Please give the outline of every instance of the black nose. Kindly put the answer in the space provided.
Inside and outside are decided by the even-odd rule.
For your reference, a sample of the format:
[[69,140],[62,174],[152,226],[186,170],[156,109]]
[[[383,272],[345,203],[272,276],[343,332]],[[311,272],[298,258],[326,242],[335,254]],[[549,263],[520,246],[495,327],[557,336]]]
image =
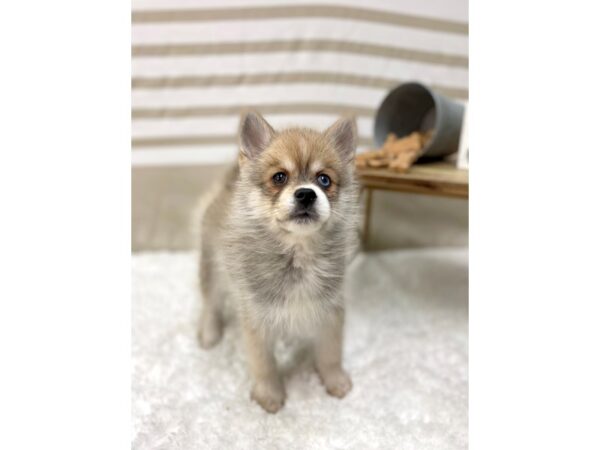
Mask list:
[[309,188],[301,188],[296,190],[294,194],[296,201],[305,207],[309,207],[315,200],[317,196],[314,190]]

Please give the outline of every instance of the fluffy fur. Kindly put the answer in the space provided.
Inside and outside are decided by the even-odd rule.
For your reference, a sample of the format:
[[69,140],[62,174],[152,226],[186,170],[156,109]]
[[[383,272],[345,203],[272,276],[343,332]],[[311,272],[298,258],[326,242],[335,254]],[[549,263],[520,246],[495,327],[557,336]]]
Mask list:
[[[316,368],[328,392],[342,398],[351,388],[350,378],[342,368],[341,360],[344,310],[342,287],[347,262],[356,245],[357,203],[357,187],[354,176],[354,156],[357,137],[355,120],[341,119],[323,133],[307,129],[289,129],[278,133],[257,113],[250,112],[242,117],[240,129],[240,152],[238,165],[231,169],[208,205],[202,220],[200,278],[204,302],[199,337],[202,346],[208,348],[216,344],[222,336],[224,299],[231,298],[242,325],[249,366],[254,382],[252,396],[266,411],[275,412],[284,405],[285,391],[278,375],[272,349],[274,341],[279,337],[290,334],[310,338],[314,343]],[[314,200],[307,207],[298,197],[301,189],[307,189]],[[274,175],[284,173],[285,183],[276,182]],[[322,175],[331,181],[326,187],[322,181]]]

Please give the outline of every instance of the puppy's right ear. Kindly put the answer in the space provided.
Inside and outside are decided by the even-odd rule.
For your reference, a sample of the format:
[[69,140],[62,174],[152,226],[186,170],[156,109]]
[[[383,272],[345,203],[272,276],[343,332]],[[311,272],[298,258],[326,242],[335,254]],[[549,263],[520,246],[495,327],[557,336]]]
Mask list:
[[342,118],[337,121],[325,131],[325,136],[329,138],[334,145],[343,161],[346,163],[352,162],[354,159],[358,138],[358,134],[356,120],[352,117],[345,117],[347,118]]
[[259,113],[252,111],[248,111],[243,114],[241,118],[239,136],[241,154],[247,158],[252,159],[256,157],[266,149],[276,132]]

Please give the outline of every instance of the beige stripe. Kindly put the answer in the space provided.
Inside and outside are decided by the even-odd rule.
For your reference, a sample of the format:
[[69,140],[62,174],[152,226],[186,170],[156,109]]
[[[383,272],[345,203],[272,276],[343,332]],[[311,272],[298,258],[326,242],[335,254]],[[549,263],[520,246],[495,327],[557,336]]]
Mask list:
[[245,109],[254,109],[264,114],[327,114],[350,115],[370,117],[374,117],[376,110],[371,108],[356,106],[349,106],[337,104],[316,104],[305,103],[301,104],[250,105],[213,106],[173,108],[136,108],[132,109],[132,119],[178,118],[199,117],[226,115],[238,115]]
[[468,34],[468,23],[451,21],[371,9],[329,5],[287,5],[285,6],[248,7],[220,9],[188,9],[148,11],[140,10],[132,12],[132,23],[194,22],[237,20],[279,19],[286,18],[331,18],[371,22],[437,31],[461,34]]
[[180,136],[158,137],[132,138],[132,148],[141,147],[152,147],[175,146],[200,145],[211,145],[232,144],[236,143],[236,137],[232,135],[216,135],[212,136]]
[[[132,138],[132,148],[147,147],[159,147],[182,146],[190,146],[195,145],[202,146],[215,145],[230,144],[234,145],[237,144],[237,136],[233,135],[211,135],[207,136],[179,136]],[[359,137],[359,146],[368,146],[372,145],[373,141],[371,138]]]
[[372,44],[329,40],[287,40],[281,41],[230,42],[226,43],[202,43],[155,45],[132,45],[132,57],[171,57],[258,53],[285,52],[314,51],[322,52],[326,51],[374,56],[450,66],[468,67],[468,58],[463,56],[386,46]]
[[[388,89],[400,84],[402,80],[338,73],[316,72],[295,72],[291,73],[270,73],[246,74],[167,77],[136,77],[132,79],[132,89],[193,88],[200,88],[218,86],[259,85],[264,84],[305,83],[326,83],[364,87]],[[431,85],[432,89],[449,97],[466,99],[469,92],[465,89]]]

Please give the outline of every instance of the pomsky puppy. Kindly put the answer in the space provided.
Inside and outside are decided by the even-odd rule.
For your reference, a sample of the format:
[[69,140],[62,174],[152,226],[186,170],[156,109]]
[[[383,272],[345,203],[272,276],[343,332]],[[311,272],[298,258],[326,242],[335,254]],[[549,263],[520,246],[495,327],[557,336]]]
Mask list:
[[239,133],[240,147],[238,162],[206,203],[201,225],[200,282],[203,300],[199,334],[200,345],[208,349],[220,340],[223,330],[223,301],[230,298],[242,329],[253,385],[251,397],[270,413],[277,412],[284,404],[285,390],[277,371],[273,348],[274,341],[281,336],[307,337],[314,346],[315,367],[328,393],[343,398],[352,388],[351,379],[342,367],[342,351],[344,308],[342,285],[347,263],[357,244],[358,192],[354,174],[354,158],[357,141],[357,129],[354,119],[340,119],[323,133],[303,128],[294,128],[276,132],[259,113],[249,112],[242,116]]

